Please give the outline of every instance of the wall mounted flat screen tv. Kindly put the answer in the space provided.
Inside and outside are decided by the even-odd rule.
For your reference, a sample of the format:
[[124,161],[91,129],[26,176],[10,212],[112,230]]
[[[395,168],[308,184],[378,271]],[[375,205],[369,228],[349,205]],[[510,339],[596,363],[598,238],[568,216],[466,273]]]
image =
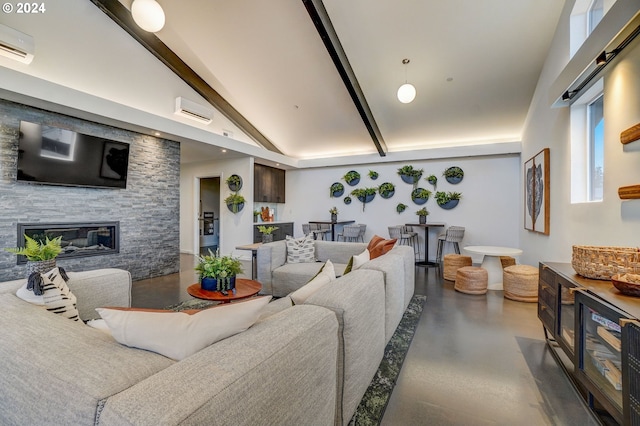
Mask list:
[[20,127],[17,180],[36,183],[60,185],[118,188],[126,188],[129,153],[129,144],[80,133],[65,129],[22,121]]

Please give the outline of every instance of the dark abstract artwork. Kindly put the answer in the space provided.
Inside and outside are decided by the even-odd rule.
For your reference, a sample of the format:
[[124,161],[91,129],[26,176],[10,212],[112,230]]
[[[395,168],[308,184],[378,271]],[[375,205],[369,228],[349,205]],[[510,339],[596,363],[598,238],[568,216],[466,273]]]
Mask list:
[[545,148],[535,156],[527,161],[524,166],[525,174],[524,178],[525,184],[525,214],[524,223],[525,229],[549,235],[549,149]]

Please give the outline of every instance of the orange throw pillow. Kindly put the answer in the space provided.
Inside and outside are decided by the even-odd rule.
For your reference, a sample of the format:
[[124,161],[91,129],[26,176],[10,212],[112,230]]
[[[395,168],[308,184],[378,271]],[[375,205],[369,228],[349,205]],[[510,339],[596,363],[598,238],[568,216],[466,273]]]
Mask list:
[[370,251],[379,243],[385,240],[384,238],[377,235],[374,235],[371,239],[369,243],[368,242],[367,250]]
[[388,252],[393,248],[397,241],[397,239],[390,239],[388,240],[383,238],[376,235],[372,239],[369,244],[370,247],[375,239],[376,241],[372,247],[368,249],[370,253],[370,260],[374,259]]

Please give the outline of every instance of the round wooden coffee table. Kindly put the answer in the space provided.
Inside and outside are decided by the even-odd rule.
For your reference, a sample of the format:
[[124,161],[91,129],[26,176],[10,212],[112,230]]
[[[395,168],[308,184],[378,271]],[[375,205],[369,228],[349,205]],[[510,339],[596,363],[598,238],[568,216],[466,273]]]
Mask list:
[[241,278],[236,278],[235,291],[229,291],[227,296],[218,291],[214,291],[202,290],[199,282],[191,285],[187,288],[187,292],[192,296],[201,299],[216,301],[223,303],[228,303],[234,300],[246,298],[256,295],[261,290],[262,286],[258,281]]

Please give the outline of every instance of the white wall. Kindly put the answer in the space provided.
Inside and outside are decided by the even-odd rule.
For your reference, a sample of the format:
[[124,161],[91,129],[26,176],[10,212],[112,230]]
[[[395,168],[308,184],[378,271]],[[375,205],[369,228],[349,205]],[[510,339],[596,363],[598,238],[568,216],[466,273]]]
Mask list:
[[[431,222],[445,222],[447,226],[452,225],[466,226],[466,233],[462,245],[492,245],[520,247],[519,230],[522,213],[520,205],[520,157],[516,155],[429,160],[396,163],[374,164],[352,167],[332,167],[287,171],[287,202],[280,216],[281,221],[294,221],[295,236],[302,236],[301,224],[313,220],[330,220],[329,208],[336,206],[339,211],[338,218],[367,224],[367,241],[375,234],[388,238],[388,226],[415,222],[419,220],[415,212],[421,207],[412,202],[410,196],[412,186],[403,182],[396,172],[402,165],[409,164],[425,171],[419,186],[433,191],[431,185],[423,179],[432,173],[438,177],[438,190],[462,192],[462,198],[458,206],[451,210],[444,210],[438,206],[432,196],[425,205],[430,213],[427,220]],[[387,181],[396,185],[396,194],[391,198],[386,200],[377,195],[371,203],[366,204],[364,212],[361,204],[354,196],[351,205],[345,205],[343,199],[353,188],[377,186]],[[442,174],[445,169],[455,165],[459,166],[466,172],[463,181],[456,185],[448,184]],[[340,178],[351,169],[358,171],[362,177],[360,183],[354,187],[350,187]],[[339,199],[329,197],[329,187],[334,181],[345,184],[345,194]],[[429,259],[435,259],[436,247],[435,239],[438,232],[431,230]],[[401,202],[409,206],[402,215],[396,212],[396,205]],[[369,170],[376,170],[380,176],[375,182],[367,176]],[[419,229],[421,248],[424,243],[423,230]]]
[[[221,181],[220,196],[220,252],[224,255],[232,254],[236,246],[253,243],[253,158],[241,158],[216,162],[194,163],[181,166],[180,187],[180,251],[186,253],[197,253],[199,231],[197,226],[199,197],[199,178],[219,176]],[[224,181],[232,174],[238,174],[243,180],[243,187],[239,192],[247,201],[243,210],[235,214],[228,209],[223,200],[232,193]]]
[[571,182],[570,117],[568,108],[550,108],[549,88],[569,59],[569,37],[568,18],[573,2],[567,2],[529,112],[523,138],[523,149],[522,158],[526,160],[545,147],[550,147],[550,217],[550,235],[546,236],[527,231],[520,226],[521,241],[525,251],[522,257],[523,262],[535,265],[540,261],[571,262],[572,245],[594,245],[637,246],[640,233],[640,200],[621,201],[617,193],[618,187],[640,183],[640,141],[624,146],[619,141],[620,132],[640,122],[640,48],[637,40],[620,55],[621,60],[607,68],[605,79],[605,153],[604,164],[605,182],[603,202],[571,204],[570,186]]

